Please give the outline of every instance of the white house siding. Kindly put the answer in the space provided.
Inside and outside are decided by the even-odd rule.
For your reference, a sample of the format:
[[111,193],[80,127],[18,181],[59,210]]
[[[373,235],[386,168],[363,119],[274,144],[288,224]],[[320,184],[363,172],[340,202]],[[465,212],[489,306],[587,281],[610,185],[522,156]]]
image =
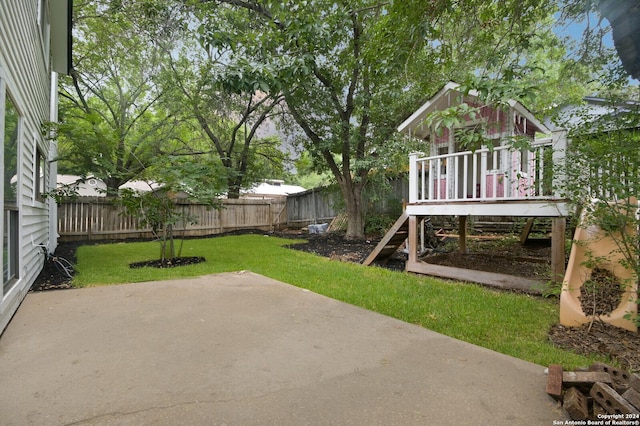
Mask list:
[[[36,244],[55,241],[55,233],[51,236],[49,212],[51,200],[41,200],[35,192],[36,171],[35,167],[36,147],[40,147],[45,159],[49,159],[49,143],[42,135],[42,124],[56,115],[51,114],[52,75],[50,66],[48,27],[44,35],[41,31],[39,11],[42,3],[48,3],[41,0],[2,0],[0,4],[0,139],[4,148],[4,112],[6,95],[8,91],[19,112],[18,139],[17,201],[18,205],[18,262],[16,283],[6,291],[0,285],[0,332],[4,329],[40,271],[45,258]],[[51,185],[50,174],[49,170],[44,190]],[[4,208],[0,214],[4,224]],[[0,161],[0,168],[4,168],[4,161]],[[45,162],[45,168],[49,168],[51,163]],[[5,155],[2,148],[0,156]],[[5,192],[2,185],[0,192]]]

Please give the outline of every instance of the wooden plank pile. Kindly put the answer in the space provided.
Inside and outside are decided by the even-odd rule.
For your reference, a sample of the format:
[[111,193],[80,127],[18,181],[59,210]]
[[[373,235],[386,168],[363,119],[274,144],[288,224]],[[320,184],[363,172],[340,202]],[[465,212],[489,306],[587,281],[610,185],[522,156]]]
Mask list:
[[583,424],[601,424],[596,422],[603,421],[603,426],[609,419],[614,424],[640,425],[640,376],[602,363],[595,363],[583,371],[564,371],[561,365],[549,365],[546,393],[561,403],[563,408],[572,420],[581,421],[597,421]]

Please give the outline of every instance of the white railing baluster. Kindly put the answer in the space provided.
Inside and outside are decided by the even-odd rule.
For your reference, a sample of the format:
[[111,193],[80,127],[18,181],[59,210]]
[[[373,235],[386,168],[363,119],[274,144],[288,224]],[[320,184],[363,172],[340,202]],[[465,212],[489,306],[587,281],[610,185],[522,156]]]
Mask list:
[[538,176],[539,183],[538,187],[539,187],[538,195],[540,196],[544,195],[544,170],[545,166],[544,155],[544,148],[540,146],[539,151],[539,178]]
[[452,171],[453,175],[454,185],[454,191],[452,195],[453,200],[454,199],[458,199],[459,197],[459,184],[460,186],[459,177],[459,164],[460,156],[456,156],[455,158],[454,156],[454,170]]
[[427,187],[428,183],[427,180],[429,172],[428,166],[429,162],[427,161],[421,161],[421,200],[425,200],[427,195]]
[[476,152],[472,153],[473,159],[472,157],[473,163],[472,178],[473,179],[472,186],[472,199],[476,199],[479,195],[477,190],[478,188],[478,155]]
[[540,150],[538,146],[535,151],[535,155],[534,157],[532,175],[533,179],[532,186],[533,196],[535,197],[539,195],[539,191],[538,187],[539,183],[539,158]]
[[[507,161],[508,167],[505,168],[505,198],[514,198],[518,196],[517,190],[518,186],[517,178],[518,172],[517,172],[520,168],[517,151],[513,151],[509,150],[507,153]],[[517,159],[514,162],[514,157]]]
[[463,190],[461,198],[463,199],[467,198],[468,190],[468,164],[469,154],[465,154],[463,157]]
[[440,183],[441,177],[441,162],[440,160],[436,160],[436,169],[437,167],[436,176],[436,183],[435,181],[436,187],[436,197],[437,201],[442,199],[441,194],[441,181]]
[[435,175],[436,171],[435,166],[433,162],[435,160],[429,160],[428,163],[429,168],[428,185],[427,192],[428,190],[428,200],[431,200],[430,201],[434,199],[434,189]]
[[493,171],[494,169],[493,176],[493,198],[498,198],[498,180],[499,170],[497,166],[498,166],[498,150],[494,148],[493,153]]

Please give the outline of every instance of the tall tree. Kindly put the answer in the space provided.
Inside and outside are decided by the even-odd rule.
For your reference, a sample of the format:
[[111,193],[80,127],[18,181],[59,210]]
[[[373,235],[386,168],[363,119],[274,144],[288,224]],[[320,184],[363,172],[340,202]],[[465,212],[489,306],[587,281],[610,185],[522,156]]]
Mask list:
[[[118,1],[87,0],[76,4],[74,21],[75,25],[74,66],[69,76],[61,80],[61,124],[58,128],[61,158],[60,170],[84,175],[93,174],[106,182],[109,191],[116,191],[120,185],[137,176],[152,162],[161,145],[173,138],[173,133],[181,121],[158,106],[162,93],[156,83],[158,75],[166,58],[161,50],[151,44],[144,30],[147,9],[136,9],[135,15]],[[140,2],[137,7],[145,6],[148,2]]]
[[[184,117],[192,119],[198,124],[202,142],[184,151],[184,155],[216,155],[223,168],[227,184],[227,197],[238,198],[242,189],[249,187],[258,180],[269,177],[259,175],[260,171],[265,171],[263,165],[269,165],[272,169],[283,169],[285,160],[285,154],[277,149],[281,141],[273,135],[265,135],[263,129],[279,111],[279,107],[284,97],[279,94],[272,94],[259,91],[259,87],[236,87],[232,89],[221,84],[222,74],[226,66],[225,59],[226,51],[212,48],[209,44],[194,42],[200,36],[187,28],[182,41],[183,47],[178,51],[168,52],[173,58],[165,76],[166,88],[172,93],[165,101],[166,108]],[[197,21],[197,17],[191,16],[192,21]]]
[[442,0],[438,1],[381,2],[365,0],[335,2],[326,0],[291,1],[227,0],[213,1],[197,0],[203,19],[202,33],[215,48],[230,48],[227,82],[230,86],[243,87],[257,86],[272,93],[283,93],[289,112],[305,136],[304,147],[331,171],[341,191],[348,215],[347,238],[364,237],[363,194],[372,169],[380,165],[377,149],[392,137],[396,126],[425,95],[456,75],[471,75],[480,68],[499,69],[510,64],[496,63],[495,59],[517,47],[523,49],[539,17],[546,17],[551,11],[551,2],[523,1],[490,2],[475,0],[464,2]]

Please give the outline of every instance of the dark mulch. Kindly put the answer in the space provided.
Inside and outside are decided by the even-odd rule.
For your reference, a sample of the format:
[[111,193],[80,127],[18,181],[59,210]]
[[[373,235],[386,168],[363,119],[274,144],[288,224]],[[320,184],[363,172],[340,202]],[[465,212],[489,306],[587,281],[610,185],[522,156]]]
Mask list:
[[502,242],[494,235],[490,235],[486,240],[479,239],[469,240],[468,245],[468,253],[460,253],[455,250],[457,246],[457,239],[451,250],[441,254],[442,247],[437,247],[436,251],[420,259],[425,262],[446,266],[512,275],[545,281],[550,280],[550,265],[551,249],[549,240],[529,240],[524,246],[517,241],[509,244]]
[[584,282],[580,289],[580,294],[579,298],[584,312],[596,316],[604,316],[609,315],[619,306],[625,291],[623,286],[611,271],[599,268],[594,268],[591,272],[589,279]]
[[[553,326],[549,332],[549,339],[556,346],[582,354],[598,354],[615,360],[624,368],[633,372],[640,372],[640,335],[597,321],[592,324],[577,328],[570,328],[559,325]],[[379,242],[379,238],[360,240],[345,240],[342,235],[336,233],[320,234],[309,234],[299,231],[281,231],[267,234],[283,238],[303,239],[308,242],[287,246],[292,249],[299,250],[340,261],[360,263],[367,257]],[[541,263],[529,257],[548,254],[544,246],[523,247],[516,243],[513,247],[503,247],[501,252],[492,251],[479,255],[452,255],[444,258],[451,259],[459,258],[462,262],[454,265],[472,269],[481,267],[489,271],[503,273],[510,271],[518,275],[530,277],[539,274],[538,268]],[[70,288],[69,280],[64,277],[51,265],[46,265],[30,291],[43,291]],[[609,286],[598,295],[584,295],[591,301],[596,297],[596,305],[602,310],[611,305],[611,299],[618,297],[618,289],[614,286]],[[60,243],[55,253],[75,263],[75,251],[77,247],[88,242]],[[396,270],[404,270],[405,255],[399,254],[381,266]],[[266,234],[262,231],[245,230],[232,233],[237,234],[253,233]]]
[[598,354],[609,357],[619,363],[622,368],[630,372],[640,373],[640,336],[636,333],[596,320],[592,324],[588,324],[582,327],[566,327],[558,324],[552,327],[549,333],[549,338],[554,345],[570,350],[576,353],[585,355]]
[[[280,232],[274,235],[279,237],[290,238],[305,239],[306,243],[299,243],[287,246],[288,248],[311,253],[321,256],[340,261],[358,263],[362,263],[374,249],[380,240],[380,237],[369,238],[360,240],[346,240],[342,234],[338,233],[312,234],[307,234],[298,232]],[[393,270],[404,270],[405,266],[406,256],[399,253],[385,262],[376,263],[376,266],[380,266]]]
[[[72,288],[71,283],[71,279],[69,278],[56,268],[53,262],[45,262],[44,266],[30,290],[31,291],[42,291],[68,289]],[[73,264],[77,263],[75,253],[77,247],[83,244],[83,242],[75,242],[73,243],[60,243],[56,249],[55,255],[65,258]]]
[[456,253],[446,253],[446,254],[430,256],[422,259],[423,261],[440,265],[466,269],[477,270],[487,272],[495,272],[503,274],[538,279],[545,281],[549,280],[549,262],[541,262],[536,259],[530,259],[507,256],[502,256],[490,253],[470,253],[466,254]]
[[170,268],[189,265],[196,264],[203,262],[206,260],[204,257],[175,257],[177,258],[161,259],[138,262],[131,263],[129,266],[131,268],[154,267],[155,268]]

